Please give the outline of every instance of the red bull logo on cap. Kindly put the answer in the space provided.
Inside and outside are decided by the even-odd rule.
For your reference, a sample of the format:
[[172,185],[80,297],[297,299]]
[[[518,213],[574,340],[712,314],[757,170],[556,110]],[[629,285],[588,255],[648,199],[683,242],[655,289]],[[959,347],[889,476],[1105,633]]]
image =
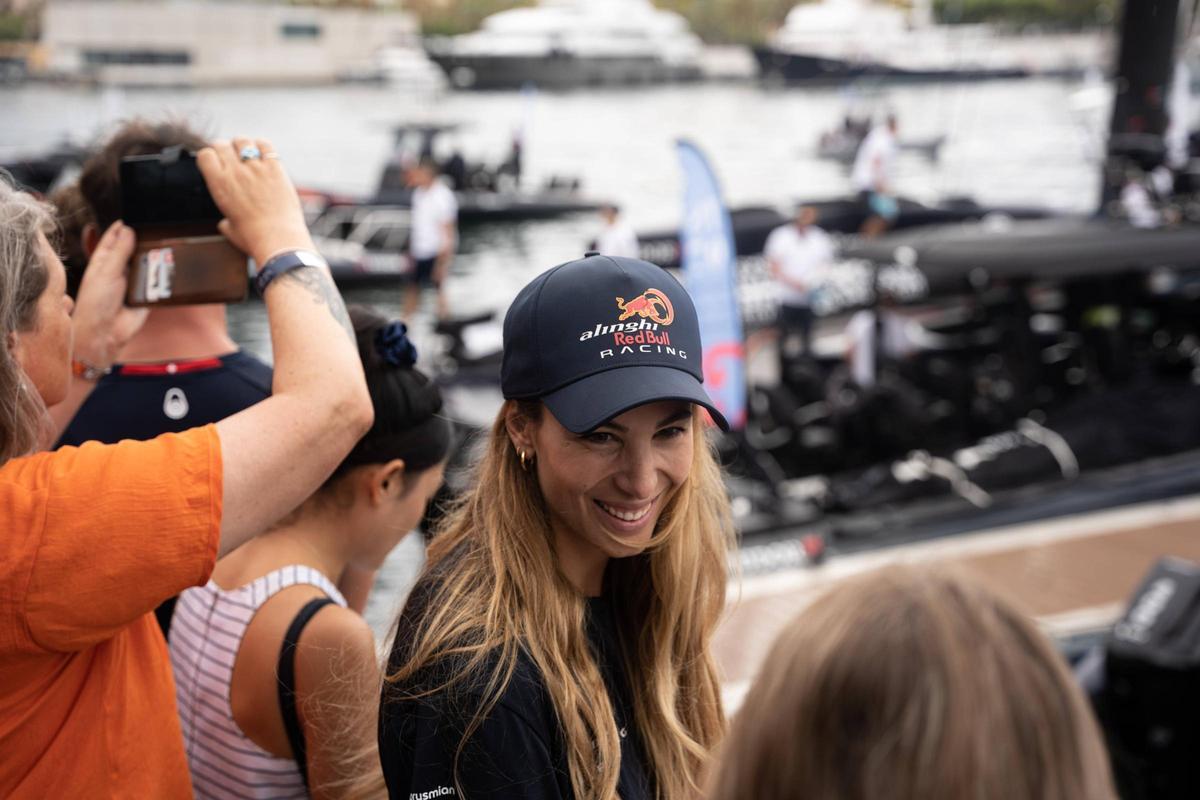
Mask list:
[[636,315],[644,319],[649,319],[661,325],[670,325],[674,318],[674,311],[669,299],[664,293],[657,289],[649,288],[642,294],[627,301],[621,297],[615,298],[618,307],[622,312],[617,321],[624,321]]

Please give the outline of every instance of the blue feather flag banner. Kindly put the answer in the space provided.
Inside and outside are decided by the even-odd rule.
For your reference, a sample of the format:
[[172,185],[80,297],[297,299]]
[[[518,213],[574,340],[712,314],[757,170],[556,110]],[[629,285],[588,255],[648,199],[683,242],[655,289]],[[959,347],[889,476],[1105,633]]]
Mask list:
[[685,179],[683,223],[680,234],[684,282],[696,306],[703,345],[703,370],[705,387],[717,407],[734,429],[742,429],[746,418],[746,403],[744,347],[736,284],[736,254],[730,216],[724,205],[718,183],[703,153],[692,143],[680,139],[677,148]]

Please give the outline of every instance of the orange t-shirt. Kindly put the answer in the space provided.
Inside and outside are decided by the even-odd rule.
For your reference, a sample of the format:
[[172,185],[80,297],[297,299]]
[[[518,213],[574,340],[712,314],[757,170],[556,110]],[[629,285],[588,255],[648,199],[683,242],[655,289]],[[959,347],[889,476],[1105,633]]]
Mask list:
[[221,452],[214,425],[143,442],[125,441],[115,445],[88,444],[10,461],[0,467],[0,797],[11,799],[52,797],[189,798],[192,792],[177,714],[168,651],[151,611],[164,599],[206,582],[215,563],[219,539],[222,496]]

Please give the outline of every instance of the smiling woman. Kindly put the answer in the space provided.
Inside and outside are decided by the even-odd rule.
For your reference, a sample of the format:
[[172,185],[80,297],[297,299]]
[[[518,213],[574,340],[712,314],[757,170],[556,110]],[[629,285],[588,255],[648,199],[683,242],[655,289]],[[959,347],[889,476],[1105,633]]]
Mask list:
[[542,406],[531,403],[514,406],[506,418],[510,437],[521,452],[538,454],[540,483],[560,569],[576,587],[589,596],[600,596],[607,560],[637,555],[649,545],[663,510],[688,478],[694,455],[691,406],[685,402],[667,400],[634,408],[584,434],[575,434],[564,427],[550,414],[541,413]]
[[[470,491],[450,510],[431,544],[427,566],[397,624],[381,706],[380,751],[391,797],[581,798],[695,797],[701,772],[725,727],[709,644],[723,601],[732,528],[718,468],[705,434],[709,419],[725,424],[701,385],[699,330],[692,302],[679,283],[659,268],[638,260],[593,256],[546,271],[521,291],[505,319],[502,388],[507,399],[491,430]],[[620,344],[628,326],[652,334],[664,344]],[[627,298],[656,297],[640,311]],[[627,321],[597,335],[624,315]]]

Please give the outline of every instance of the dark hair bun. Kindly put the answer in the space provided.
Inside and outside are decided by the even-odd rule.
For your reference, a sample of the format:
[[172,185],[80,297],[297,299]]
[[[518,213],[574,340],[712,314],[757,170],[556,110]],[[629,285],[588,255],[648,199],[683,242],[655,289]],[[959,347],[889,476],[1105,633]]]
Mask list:
[[397,320],[388,323],[377,330],[374,341],[375,348],[384,362],[396,367],[411,367],[415,365],[417,358],[416,348],[407,335],[407,327],[404,323]]
[[407,328],[403,322],[389,320],[365,306],[352,305],[347,308],[354,330],[375,415],[374,425],[354,448],[339,469],[339,473],[352,466],[370,463],[383,463],[397,458],[404,460],[408,472],[418,472],[447,458],[452,441],[450,423],[439,416],[443,403],[440,391],[428,377],[414,367],[418,353],[407,335]]

